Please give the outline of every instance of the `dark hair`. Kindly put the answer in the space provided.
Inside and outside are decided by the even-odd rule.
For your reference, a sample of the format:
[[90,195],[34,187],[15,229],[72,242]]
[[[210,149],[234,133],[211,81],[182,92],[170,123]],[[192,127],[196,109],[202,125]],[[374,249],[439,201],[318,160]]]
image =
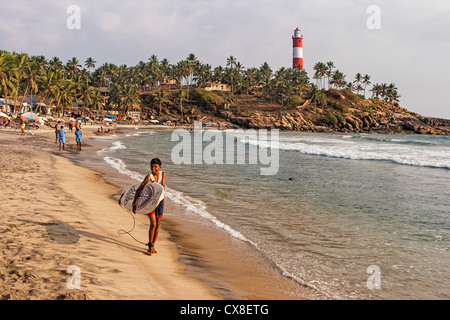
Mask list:
[[162,164],[161,160],[159,158],[155,158],[150,161],[150,166],[154,165],[152,164],[156,164],[160,166],[162,165]]

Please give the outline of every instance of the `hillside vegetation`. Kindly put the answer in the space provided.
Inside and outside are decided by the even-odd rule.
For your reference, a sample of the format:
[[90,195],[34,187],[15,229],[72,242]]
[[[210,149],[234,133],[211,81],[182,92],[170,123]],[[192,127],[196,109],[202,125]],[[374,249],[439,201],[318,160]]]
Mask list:
[[[96,60],[88,58],[83,67],[75,56],[64,64],[57,56],[47,60],[44,56],[30,56],[25,53],[8,52],[0,50],[0,94],[9,107],[11,113],[22,113],[24,102],[35,101],[32,111],[41,112],[43,103],[52,107],[48,110],[54,114],[59,114],[64,110],[73,110],[75,106],[82,106],[76,111],[83,116],[117,114],[125,121],[138,113],[141,120],[158,119],[171,119],[183,125],[189,125],[195,120],[228,127],[239,126],[247,128],[275,128],[285,130],[312,131],[449,134],[449,120],[424,117],[399,106],[400,95],[395,84],[379,83],[372,84],[369,75],[358,73],[349,81],[344,73],[335,67],[333,62],[317,62],[314,66],[314,73],[312,81],[304,69],[280,68],[274,72],[266,62],[259,67],[246,68],[232,56],[226,58],[226,67],[218,66],[213,68],[208,64],[200,62],[194,54],[172,65],[167,59],[158,60],[153,54],[147,62],[141,61],[134,66],[105,63],[96,69]],[[229,91],[209,91],[205,89],[214,83],[222,83]]]

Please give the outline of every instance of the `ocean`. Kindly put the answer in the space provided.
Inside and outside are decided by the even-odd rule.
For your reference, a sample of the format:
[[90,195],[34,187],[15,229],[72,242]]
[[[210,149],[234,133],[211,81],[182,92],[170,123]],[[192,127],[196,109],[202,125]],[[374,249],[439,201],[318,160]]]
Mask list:
[[[96,137],[107,145],[97,153],[109,167],[137,180],[141,180],[148,173],[150,159],[159,157],[168,176],[166,197],[185,208],[192,214],[192,219],[207,221],[232,237],[246,243],[276,266],[283,275],[330,299],[450,299],[450,136],[279,132],[277,148],[271,154],[277,155],[277,172],[270,175],[261,174],[262,165],[251,161],[252,151],[265,149],[268,144],[257,139],[238,137],[232,142],[245,150],[245,162],[215,164],[174,161],[173,149],[180,146],[180,141],[173,138],[173,131],[148,128],[124,135]],[[219,138],[226,133],[214,130],[204,130]],[[204,151],[211,143],[209,139],[201,145]],[[224,143],[221,147],[225,156],[229,150]],[[197,133],[189,132],[194,142]]]

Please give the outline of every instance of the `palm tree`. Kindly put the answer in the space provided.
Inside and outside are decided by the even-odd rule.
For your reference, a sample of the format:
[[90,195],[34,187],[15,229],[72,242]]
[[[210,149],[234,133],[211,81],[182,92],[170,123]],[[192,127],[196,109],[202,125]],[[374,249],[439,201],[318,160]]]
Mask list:
[[200,64],[198,65],[197,76],[197,86],[200,87],[204,86],[205,83],[211,80],[212,76],[212,70],[210,65],[208,64]]
[[400,97],[402,97],[398,94],[398,90],[394,83],[390,83],[389,86],[386,87],[386,91],[385,96],[386,96],[386,100],[390,102],[398,102]]
[[214,70],[212,74],[211,80],[215,82],[219,82],[219,83],[223,82],[224,74],[224,68],[221,66],[217,66]]
[[103,97],[101,94],[100,90],[93,90],[91,94],[91,107],[95,110],[102,111],[104,106],[103,101],[104,98]]
[[328,61],[326,64],[326,66],[327,68],[325,73],[328,79],[328,89],[330,89],[331,81],[333,74],[333,70],[335,67],[333,62],[332,61]]
[[70,60],[68,60],[65,66],[65,69],[69,77],[70,78],[74,77],[74,75],[78,74],[80,71],[81,66],[79,63],[78,59],[75,57],[74,57]]
[[[160,68],[161,81],[168,80],[170,79],[170,71],[171,67],[168,60],[165,58],[161,60],[160,63],[159,70]],[[170,81],[169,83],[169,89],[170,87]]]
[[318,86],[319,89],[324,89],[325,87],[325,83],[324,83],[328,68],[326,64],[322,62],[317,62],[314,66],[313,68],[315,72],[314,77],[312,78],[316,79]]
[[88,81],[84,81],[86,82],[81,83],[80,89],[78,91],[77,98],[78,100],[83,102],[83,109],[82,113],[84,114],[86,106],[91,106],[92,104],[92,97],[94,89],[94,88],[89,85]]
[[13,63],[17,71],[17,75],[16,73],[17,78],[15,82],[15,88],[12,95],[14,99],[14,105],[16,105],[17,99],[18,96],[21,95],[21,106],[26,96],[23,94],[22,90],[23,84],[23,78],[28,61],[28,55],[23,53],[18,54],[14,53],[13,53],[12,57],[13,61]]
[[307,88],[309,85],[309,78],[305,69],[299,68],[295,68],[297,69],[293,69],[292,76],[293,85],[294,85],[296,93],[300,96],[302,96],[303,92],[303,90]]
[[157,90],[154,94],[154,100],[159,103],[159,111],[158,115],[161,116],[162,108],[162,104],[165,100],[165,94],[163,89],[159,89],[161,90]]
[[345,80],[345,76],[341,71],[337,70],[333,73],[331,84],[335,86],[340,89],[345,87],[347,84]]
[[47,98],[51,98],[53,102],[56,97],[57,83],[59,80],[59,73],[61,72],[47,71],[43,76],[39,78],[38,85],[40,94],[40,101],[39,105],[43,105],[42,104]]
[[149,79],[152,87],[156,85],[158,81],[157,81],[160,76],[160,67],[159,62],[156,56],[157,55],[153,55],[148,59],[149,61],[146,70],[147,71],[146,75]]
[[14,60],[11,54],[7,52],[1,52],[0,57],[0,87],[4,98],[6,99],[10,92],[15,92],[18,80],[18,70],[14,64]]
[[181,122],[185,121],[184,120],[183,103],[184,100],[186,100],[186,91],[180,88],[176,93],[176,98],[177,96],[180,100],[180,110]]
[[371,90],[372,92],[372,97],[374,97],[378,98],[382,91],[382,85],[377,83],[375,84],[374,84]]
[[73,107],[73,101],[76,100],[76,91],[73,85],[71,80],[61,80],[58,84],[58,90],[56,90],[56,100],[61,109],[60,111],[62,111],[64,107],[66,107],[70,109]]
[[314,103],[315,106],[317,106],[316,103],[317,102],[320,91],[317,85],[313,84],[311,84],[309,93],[309,97],[310,101]]
[[197,58],[193,53],[190,53],[186,59],[187,64],[186,65],[186,71],[187,77],[186,75],[187,85],[187,99],[189,99],[189,89],[190,83],[195,77],[196,66]]
[[234,68],[236,65],[236,58],[232,56],[231,55],[228,59],[227,57],[227,67],[229,67],[229,71],[231,90],[232,94],[234,92],[233,87],[233,73]]
[[258,71],[257,68],[253,68],[255,67],[251,68],[248,68],[245,73],[245,85],[247,93],[248,94],[250,94],[250,90],[257,85],[257,75]]
[[366,89],[369,84],[371,84],[370,79],[371,77],[367,74],[365,74],[362,79],[362,83],[364,86],[364,98],[365,96]]
[[95,69],[95,65],[96,61],[91,57],[88,57],[85,62],[85,67],[88,69]]
[[362,88],[361,84],[363,77],[361,73],[357,73],[355,77],[355,80],[352,82],[355,83],[355,89],[358,95],[360,93],[358,92],[364,89]]
[[54,71],[59,70],[63,68],[63,65],[61,61],[58,57],[53,57],[49,62],[49,66],[52,71]]
[[38,86],[37,84],[40,78],[40,74],[37,63],[33,61],[30,61],[26,66],[24,70],[23,79],[26,86],[25,93],[24,95],[27,96],[28,94],[28,90],[31,90],[31,93],[37,93],[38,91]]
[[139,93],[135,85],[125,84],[121,92],[121,97],[122,105],[124,108],[124,118],[128,112],[130,108],[134,108],[132,107],[141,103]]
[[260,76],[262,83],[263,86],[268,85],[270,80],[272,77],[272,70],[267,62],[264,62],[259,69]]
[[183,61],[179,61],[175,67],[174,72],[175,70],[175,76],[177,81],[180,85],[180,89],[181,89],[183,85],[183,81],[185,80],[189,73],[187,62],[186,60],[181,60]]

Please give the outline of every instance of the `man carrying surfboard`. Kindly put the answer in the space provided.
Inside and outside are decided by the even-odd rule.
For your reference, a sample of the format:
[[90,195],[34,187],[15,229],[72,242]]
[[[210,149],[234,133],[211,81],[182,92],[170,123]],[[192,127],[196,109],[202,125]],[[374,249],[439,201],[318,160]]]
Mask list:
[[[146,176],[139,187],[136,191],[135,197],[133,203],[133,213],[136,213],[136,203],[144,186],[149,182],[158,183],[162,185],[165,188],[166,175],[165,172],[161,171],[162,162],[159,158],[155,158],[150,161],[151,173]],[[159,232],[160,222],[163,215],[164,205],[164,199],[163,197],[154,211],[148,213],[150,221],[149,236],[149,242],[147,245],[149,248],[146,254],[151,255],[158,252],[155,249],[155,243]]]

